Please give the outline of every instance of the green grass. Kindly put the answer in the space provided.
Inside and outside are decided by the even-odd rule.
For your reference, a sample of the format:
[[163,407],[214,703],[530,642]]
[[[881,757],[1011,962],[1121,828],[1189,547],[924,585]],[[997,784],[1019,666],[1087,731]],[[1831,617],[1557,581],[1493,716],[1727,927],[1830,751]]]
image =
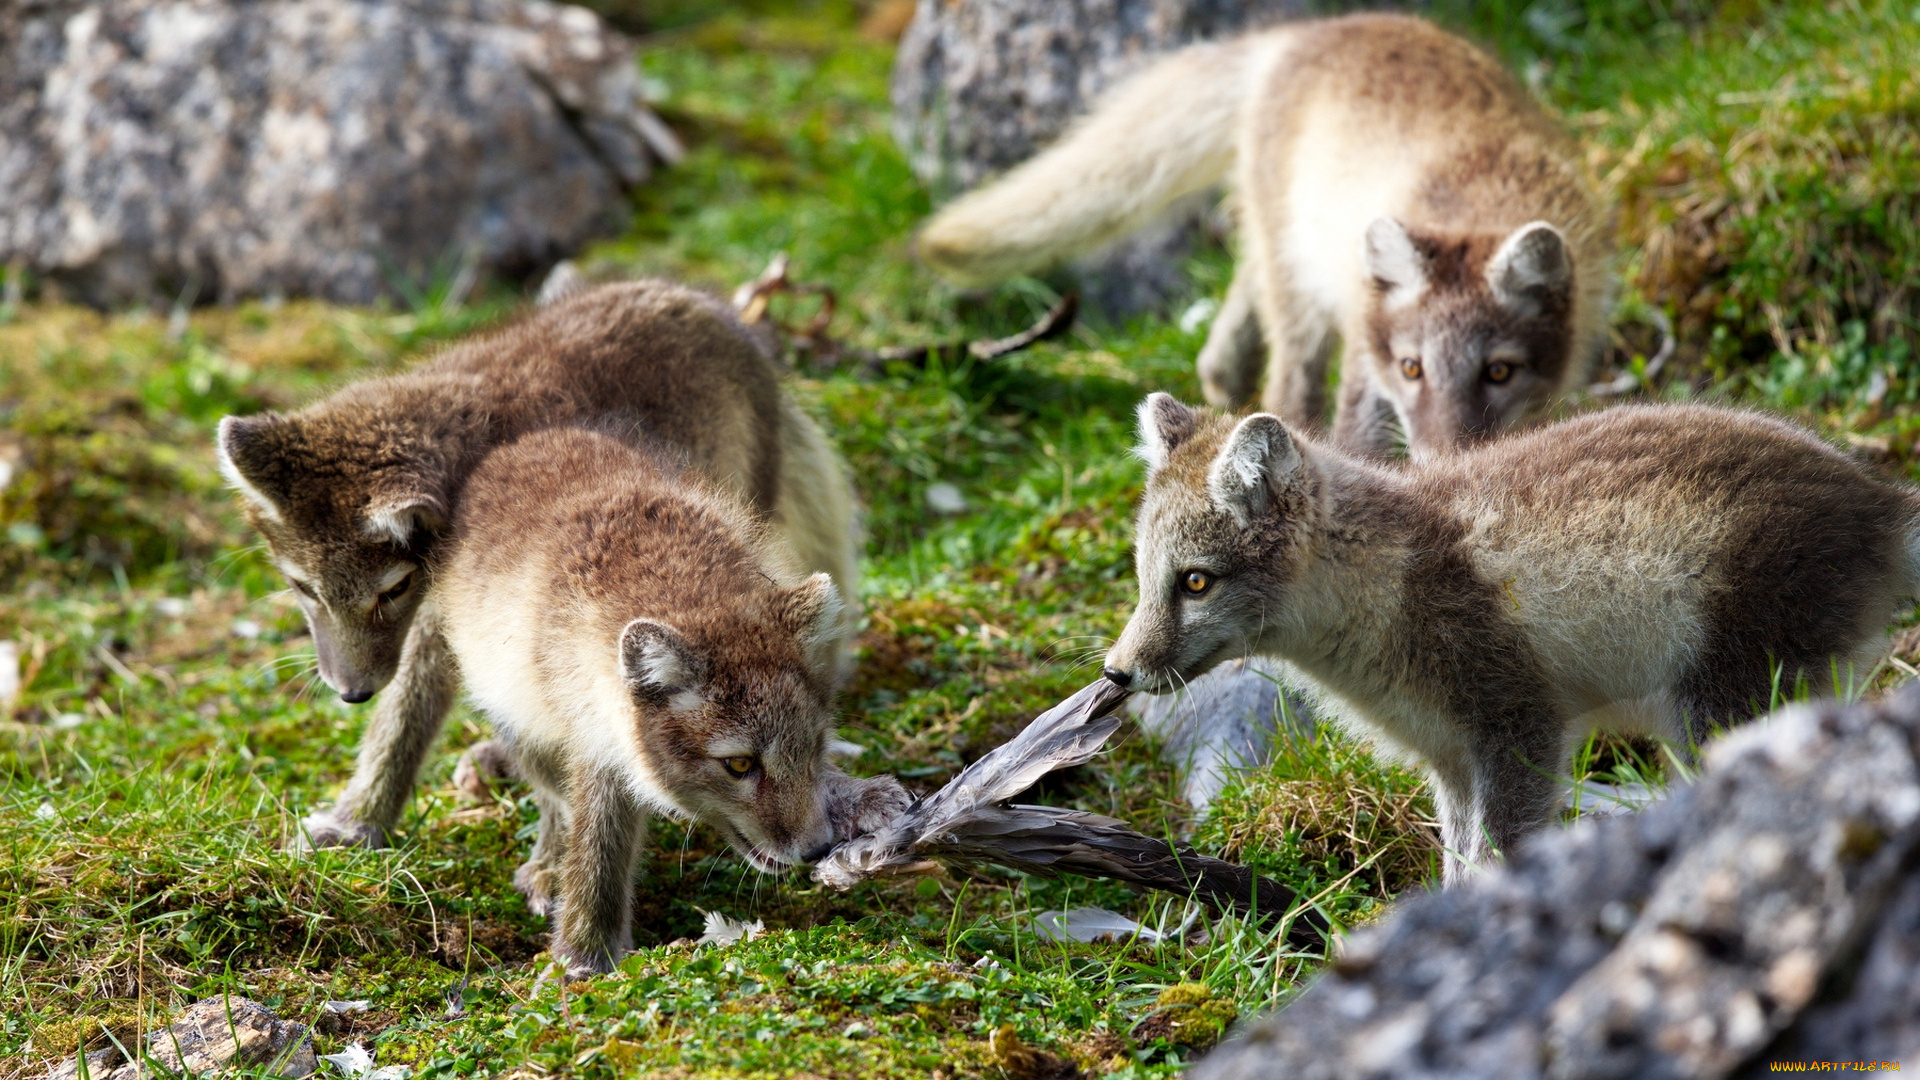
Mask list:
[[[369,998],[372,1011],[319,1035],[322,1053],[358,1037],[417,1075],[1003,1076],[1009,1058],[996,1030],[1105,1074],[1165,1077],[1192,1051],[1135,1029],[1167,987],[1196,983],[1242,1016],[1283,1002],[1315,964],[1232,920],[1211,923],[1207,940],[1060,946],[1034,937],[1035,913],[1093,903],[1178,926],[1183,906],[1105,883],[998,878],[870,884],[844,896],[746,871],[705,829],[660,825],[637,887],[640,948],[614,976],[568,987],[538,980],[544,931],[509,886],[535,821],[524,791],[484,808],[461,805],[447,783],[457,751],[487,735],[483,721],[457,711],[392,850],[291,858],[279,850],[294,821],[344,781],[364,716],[315,686],[304,626],[221,489],[208,437],[220,414],[296,404],[506,315],[518,299],[499,291],[455,309],[348,310],[304,303],[201,311],[177,340],[150,314],[102,315],[36,303],[0,315],[0,458],[15,474],[0,491],[0,639],[20,643],[28,685],[0,726],[0,1076],[30,1075],[102,1023],[128,1033],[209,992],[248,993],[292,1019],[315,1020],[324,1000]],[[1674,316],[1683,356],[1662,390],[1774,405],[1905,464],[1915,435],[1913,169],[1915,11],[1898,5],[1705,5],[1662,13],[1622,0],[1560,6],[1478,4],[1452,20],[1502,50],[1579,129],[1624,208],[1622,359],[1647,344],[1636,314],[1656,305]],[[796,388],[851,462],[868,518],[867,630],[843,733],[870,749],[855,765],[931,787],[1083,681],[1131,606],[1132,405],[1153,388],[1197,398],[1190,361],[1202,338],[1164,317],[1092,326],[1001,362],[799,379]],[[837,291],[836,337],[867,347],[1002,334],[1027,323],[1056,298],[1047,281],[1022,280],[986,296],[959,296],[910,261],[907,241],[931,204],[886,133],[887,46],[859,37],[851,4],[601,3],[644,30],[643,65],[693,154],[636,195],[632,228],[585,259],[591,274],[664,273],[726,291],[786,250],[797,277]],[[1194,821],[1149,746],[1129,732],[1100,760],[1045,782],[1044,798],[1116,815],[1260,866],[1351,923],[1430,877],[1437,858],[1419,777],[1326,730],[1229,787],[1211,817]],[[1580,765],[1603,780],[1661,779],[1660,755],[1640,746],[1596,742]],[[727,948],[689,947],[707,910],[767,922],[763,938]],[[1210,249],[1190,264],[1195,298],[1224,290],[1229,255]],[[940,519],[926,508],[932,483],[959,486],[970,511]],[[780,300],[775,314],[800,321],[812,302]]]
[[1471,26],[1532,78],[1592,144],[1595,170],[1620,206],[1628,303],[1651,303],[1671,313],[1680,337],[1680,374],[1696,391],[1712,387],[1817,417],[1829,425],[1887,440],[1904,460],[1916,439],[1912,405],[1920,395],[1920,297],[1912,283],[1920,277],[1920,78],[1910,60],[1920,46],[1920,8],[1907,0],[1762,3],[1752,0],[1641,2],[1618,0],[1499,0],[1457,8]]

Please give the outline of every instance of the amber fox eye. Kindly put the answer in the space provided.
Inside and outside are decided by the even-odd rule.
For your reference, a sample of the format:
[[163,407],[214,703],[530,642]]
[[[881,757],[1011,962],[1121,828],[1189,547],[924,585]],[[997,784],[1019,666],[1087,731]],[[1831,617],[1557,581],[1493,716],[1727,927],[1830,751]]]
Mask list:
[[755,757],[742,755],[722,759],[722,763],[730,775],[736,778],[744,778],[752,774],[758,765]]
[[318,600],[317,595],[309,584],[301,580],[289,578],[291,585],[296,592],[310,600]]
[[1400,368],[1403,375],[1407,380],[1412,381],[1421,379],[1424,371],[1422,362],[1416,358],[1407,358],[1400,361]]
[[380,595],[378,599],[382,602],[392,602],[403,596],[410,590],[414,575],[409,574]]
[[1213,583],[1214,579],[1213,575],[1201,570],[1190,570],[1184,574],[1181,580],[1181,587],[1184,593],[1190,596],[1199,596],[1207,592]]
[[1494,361],[1485,367],[1484,376],[1488,382],[1496,384],[1504,383],[1512,376],[1514,369],[1512,365],[1504,361]]

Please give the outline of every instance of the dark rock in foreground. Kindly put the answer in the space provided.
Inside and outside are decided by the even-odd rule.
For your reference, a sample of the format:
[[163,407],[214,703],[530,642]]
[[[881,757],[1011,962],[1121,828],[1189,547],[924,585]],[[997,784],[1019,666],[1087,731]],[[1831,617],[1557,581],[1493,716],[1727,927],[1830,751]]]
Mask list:
[[1506,867],[1456,889],[1411,898],[1378,926],[1355,933],[1332,969],[1289,1007],[1252,1025],[1190,1071],[1195,1080],[1362,1077],[1623,1078],[1760,1076],[1772,1061],[1920,1061],[1920,686],[1877,705],[1792,707],[1733,733],[1709,749],[1699,781],[1646,810],[1543,834],[1520,850]]
[[483,269],[518,276],[542,269],[623,220],[624,192],[679,149],[670,132],[645,108],[630,46],[589,11],[542,0],[31,0],[0,5],[0,249],[0,263],[24,263],[77,297],[97,305],[303,293],[353,303]]
[[[1309,13],[1306,0],[968,0],[919,0],[917,13],[900,44],[892,79],[895,135],[919,176],[945,198],[1022,162],[1049,143],[1104,90],[1159,55],[1195,41],[1230,36],[1245,29]],[[1159,304],[1180,286],[1179,263],[1191,243],[1187,220],[1145,230],[1076,268],[1091,305],[1121,315]]]

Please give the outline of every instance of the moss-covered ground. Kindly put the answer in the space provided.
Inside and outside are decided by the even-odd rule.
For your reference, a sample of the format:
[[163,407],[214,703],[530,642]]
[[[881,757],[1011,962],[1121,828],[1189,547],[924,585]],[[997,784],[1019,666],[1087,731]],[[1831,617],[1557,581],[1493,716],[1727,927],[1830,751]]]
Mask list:
[[[1183,904],[1087,881],[919,879],[831,894],[803,879],[755,876],[705,830],[662,823],[638,884],[640,949],[611,977],[569,985],[540,978],[544,929],[509,886],[535,821],[524,791],[479,808],[458,802],[448,782],[458,751],[487,734],[480,717],[456,712],[392,850],[293,857],[280,850],[295,821],[344,781],[365,715],[316,684],[303,623],[221,488],[208,437],[221,414],[294,406],[350,379],[395,369],[457,335],[510,316],[524,300],[505,284],[455,304],[433,281],[414,283],[411,302],[368,311],[298,303],[203,310],[171,328],[166,313],[81,311],[33,287],[0,321],[0,640],[16,643],[24,687],[0,718],[0,1075],[34,1075],[82,1041],[134,1037],[194,997],[231,990],[319,1028],[322,1053],[358,1040],[415,1075],[1040,1076],[1053,1054],[1097,1075],[1167,1076],[1226,1018],[1279,1005],[1317,964],[1236,921],[1211,921],[1207,939],[1058,946],[1035,936],[1033,914],[1102,904],[1157,926],[1183,920]],[[1746,402],[1786,410],[1894,472],[1907,471],[1920,423],[1920,224],[1919,8],[1911,4],[1462,0],[1435,13],[1493,46],[1568,118],[1622,210],[1625,289],[1611,365],[1643,373],[1660,311],[1679,335],[1677,358],[1640,392]],[[1003,360],[859,374],[802,371],[795,388],[850,460],[867,513],[867,630],[842,734],[869,749],[853,768],[892,771],[928,789],[1096,672],[1095,660],[1130,608],[1131,407],[1153,388],[1198,398],[1190,363],[1205,328],[1181,321],[1184,301],[1163,316],[1081,323],[1070,336]],[[583,260],[597,276],[661,273],[728,290],[785,250],[798,277],[836,290],[835,337],[866,348],[1006,333],[1046,310],[1061,283],[1023,279],[987,296],[955,294],[911,261],[910,235],[931,204],[888,136],[884,93],[892,46],[859,28],[872,12],[846,4],[606,3],[642,34],[642,64],[692,156],[635,195],[632,226]],[[1046,783],[1041,797],[1115,815],[1261,866],[1352,923],[1431,875],[1430,809],[1418,781],[1329,731],[1232,787],[1211,816],[1196,820],[1149,744],[1129,730],[1105,757]],[[728,947],[691,946],[708,911],[767,924],[760,939]],[[1586,757],[1600,772],[1659,774],[1642,748],[1606,744]],[[1192,301],[1220,295],[1231,258],[1216,248],[1192,259]],[[935,515],[926,493],[937,482],[958,487],[967,511]],[[323,1001],[365,999],[368,1011],[326,1019]],[[808,302],[780,299],[775,313],[801,321]]]

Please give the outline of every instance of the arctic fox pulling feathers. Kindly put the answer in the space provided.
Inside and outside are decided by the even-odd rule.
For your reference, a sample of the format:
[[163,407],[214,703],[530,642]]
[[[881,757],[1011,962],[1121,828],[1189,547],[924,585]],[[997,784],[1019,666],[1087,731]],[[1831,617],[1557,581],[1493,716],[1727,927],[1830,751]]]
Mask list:
[[664,458],[587,430],[558,428],[532,434],[490,455],[466,484],[439,587],[445,634],[470,693],[514,752],[518,772],[533,784],[541,810],[538,840],[515,880],[536,910],[556,913],[555,949],[575,973],[606,970],[631,947],[632,876],[648,811],[695,818],[716,827],[757,869],[771,870],[817,857],[838,841],[892,819],[908,798],[891,776],[858,781],[829,764],[843,607],[829,574],[804,577],[746,506]]
[[1574,735],[1588,726],[1643,732],[1686,746],[1768,707],[1774,688],[1805,678],[1818,690],[1866,674],[1887,650],[1886,627],[1920,585],[1920,496],[1880,479],[1799,428],[1758,414],[1697,406],[1618,407],[1399,470],[1373,464],[1301,435],[1267,413],[1236,419],[1152,394],[1139,410],[1149,476],[1136,531],[1139,605],[1106,660],[1108,677],[1124,688],[1164,693],[1225,660],[1254,654],[1281,658],[1320,688],[1328,711],[1426,763],[1441,814],[1449,880],[1551,820]]

